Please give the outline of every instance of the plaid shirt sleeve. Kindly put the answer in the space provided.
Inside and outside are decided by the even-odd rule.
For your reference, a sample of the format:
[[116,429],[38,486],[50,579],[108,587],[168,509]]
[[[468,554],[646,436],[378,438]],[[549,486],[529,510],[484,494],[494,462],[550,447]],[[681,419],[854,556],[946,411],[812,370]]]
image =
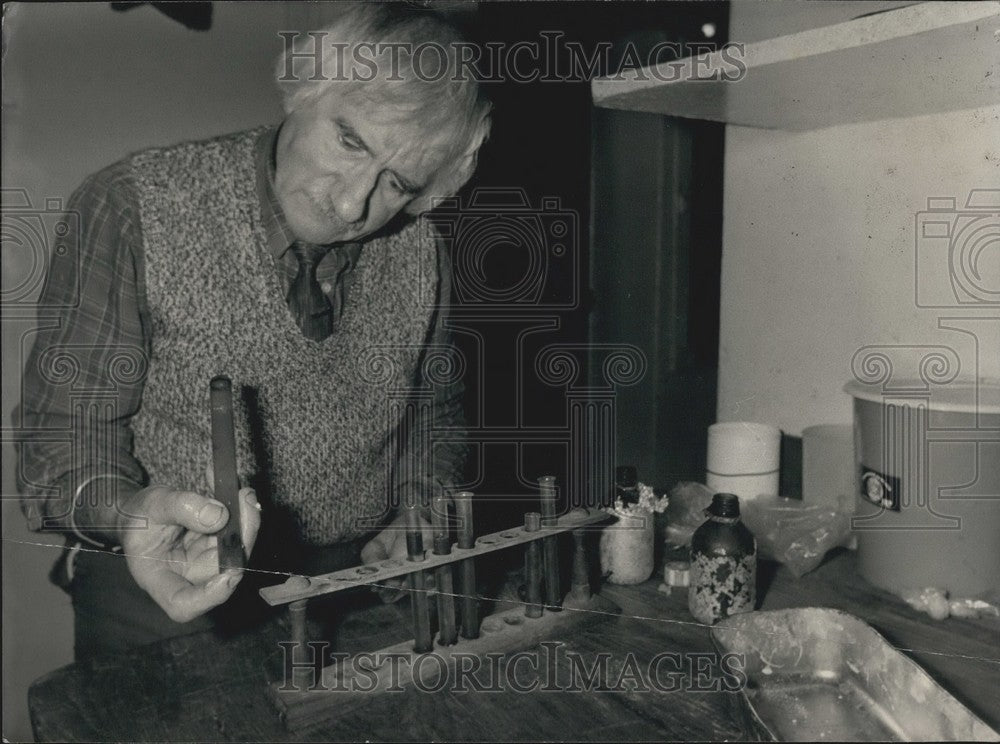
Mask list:
[[132,434],[128,423],[140,405],[148,359],[148,321],[142,308],[140,234],[134,191],[126,166],[118,163],[88,178],[69,199],[63,249],[54,251],[39,302],[39,325],[24,372],[19,418],[26,435],[19,445],[18,478],[22,507],[32,530],[69,531],[90,542],[110,543],[108,530],[114,527],[118,500],[140,488],[146,479],[142,468],[132,454]]

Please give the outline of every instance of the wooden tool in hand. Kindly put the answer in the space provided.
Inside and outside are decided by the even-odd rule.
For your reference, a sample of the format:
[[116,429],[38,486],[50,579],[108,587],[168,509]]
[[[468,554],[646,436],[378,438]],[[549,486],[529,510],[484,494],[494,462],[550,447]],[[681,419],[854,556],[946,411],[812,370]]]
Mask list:
[[239,485],[236,467],[236,452],[233,416],[232,386],[229,377],[217,376],[210,381],[210,399],[214,484],[214,498],[226,506],[229,512],[228,523],[217,533],[219,566],[220,572],[228,569],[245,567],[246,559],[242,542],[239,497]]

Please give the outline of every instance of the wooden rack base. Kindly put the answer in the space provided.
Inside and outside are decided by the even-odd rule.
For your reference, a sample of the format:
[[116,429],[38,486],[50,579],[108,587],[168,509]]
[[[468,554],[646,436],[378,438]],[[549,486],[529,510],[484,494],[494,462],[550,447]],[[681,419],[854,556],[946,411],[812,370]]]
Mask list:
[[566,599],[561,612],[546,612],[538,618],[526,618],[523,606],[495,613],[482,619],[479,638],[462,640],[449,647],[435,646],[433,653],[439,658],[422,662],[419,658],[430,655],[414,653],[412,640],[390,646],[374,652],[356,655],[343,664],[336,662],[324,668],[318,685],[308,690],[311,679],[304,684],[272,683],[269,694],[289,731],[302,731],[327,722],[365,705],[383,695],[419,684],[421,689],[435,689],[446,664],[448,674],[454,674],[458,655],[504,654],[529,649],[546,640],[570,639],[573,630],[584,625],[612,618],[622,611],[617,605],[597,595],[581,600],[571,594]]

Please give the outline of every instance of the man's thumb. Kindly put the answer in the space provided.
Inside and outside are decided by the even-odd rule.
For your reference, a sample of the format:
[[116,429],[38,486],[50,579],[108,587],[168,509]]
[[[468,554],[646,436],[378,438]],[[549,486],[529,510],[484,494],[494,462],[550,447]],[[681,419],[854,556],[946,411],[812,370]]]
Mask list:
[[212,533],[222,528],[229,517],[227,508],[219,501],[188,491],[169,491],[160,498],[153,500],[150,510],[150,516],[153,521],[163,524],[175,524],[200,533]]

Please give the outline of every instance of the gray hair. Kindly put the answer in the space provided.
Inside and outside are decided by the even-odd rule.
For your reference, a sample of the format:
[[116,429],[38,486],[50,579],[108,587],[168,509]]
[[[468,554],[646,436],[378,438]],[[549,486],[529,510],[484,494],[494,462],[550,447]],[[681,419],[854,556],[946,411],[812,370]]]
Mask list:
[[460,55],[468,43],[450,23],[425,8],[384,3],[350,4],[334,22],[319,31],[296,35],[277,63],[276,77],[286,114],[333,89],[338,96],[359,95],[401,107],[433,139],[431,146],[443,151],[445,164],[432,178],[430,183],[404,210],[414,215],[432,208],[434,199],[453,195],[471,178],[476,166],[478,151],[490,133],[490,106],[473,75],[459,64]]

